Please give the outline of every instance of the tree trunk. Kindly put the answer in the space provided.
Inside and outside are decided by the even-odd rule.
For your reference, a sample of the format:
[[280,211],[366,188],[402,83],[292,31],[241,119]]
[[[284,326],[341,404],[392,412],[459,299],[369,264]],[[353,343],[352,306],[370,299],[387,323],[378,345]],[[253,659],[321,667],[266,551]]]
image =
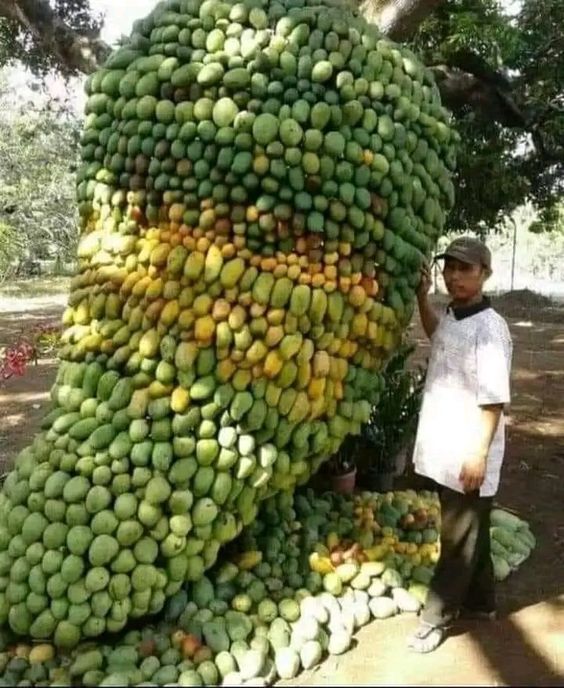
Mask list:
[[376,23],[384,34],[396,41],[404,41],[413,35],[423,20],[446,0],[388,0],[383,3],[372,0],[364,0],[361,4],[361,8],[367,19]]
[[30,34],[37,43],[45,52],[54,55],[60,64],[61,71],[66,74],[70,74],[78,72],[90,73],[96,69],[109,53],[110,49],[97,35],[91,32],[79,32],[64,22],[53,10],[48,0],[0,0],[0,16],[14,23],[15,31],[19,27]]

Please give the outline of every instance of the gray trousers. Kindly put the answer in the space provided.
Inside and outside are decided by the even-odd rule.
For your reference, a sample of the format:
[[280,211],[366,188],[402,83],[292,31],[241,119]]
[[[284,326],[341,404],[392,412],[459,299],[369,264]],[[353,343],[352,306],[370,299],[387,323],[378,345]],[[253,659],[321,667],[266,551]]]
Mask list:
[[441,554],[422,615],[424,621],[437,626],[448,626],[456,617],[458,612],[462,607],[475,611],[489,612],[495,610],[495,582],[490,553],[490,514],[493,498],[480,497],[478,491],[467,494],[462,494],[445,487],[437,485],[440,497],[441,509]]

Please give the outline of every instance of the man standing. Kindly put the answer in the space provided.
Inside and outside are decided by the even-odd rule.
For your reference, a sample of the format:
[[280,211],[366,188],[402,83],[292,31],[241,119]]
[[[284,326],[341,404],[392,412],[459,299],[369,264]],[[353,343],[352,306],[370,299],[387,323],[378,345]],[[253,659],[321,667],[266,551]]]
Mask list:
[[430,304],[427,296],[431,281],[429,267],[424,265],[417,297],[422,324],[431,342],[431,351],[414,453],[415,472],[434,480],[440,496],[441,508],[441,554],[419,626],[409,642],[409,649],[422,653],[433,651],[443,641],[450,625],[460,613],[479,618],[495,618],[495,597],[493,568],[490,556],[489,526],[492,502],[498,488],[505,443],[503,408],[510,400],[511,337],[506,323],[483,294],[483,285],[492,272],[490,251],[481,241],[470,237],[462,237],[453,241],[437,259],[444,259],[443,276],[451,301],[444,315],[440,318]]

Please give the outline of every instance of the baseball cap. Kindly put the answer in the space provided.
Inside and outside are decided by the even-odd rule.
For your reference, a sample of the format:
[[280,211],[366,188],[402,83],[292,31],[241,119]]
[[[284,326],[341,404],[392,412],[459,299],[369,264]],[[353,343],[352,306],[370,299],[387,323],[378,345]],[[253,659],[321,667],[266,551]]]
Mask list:
[[435,260],[449,257],[471,264],[480,265],[491,271],[491,253],[488,247],[480,240],[469,236],[463,236],[455,239],[451,242],[444,252],[435,256]]

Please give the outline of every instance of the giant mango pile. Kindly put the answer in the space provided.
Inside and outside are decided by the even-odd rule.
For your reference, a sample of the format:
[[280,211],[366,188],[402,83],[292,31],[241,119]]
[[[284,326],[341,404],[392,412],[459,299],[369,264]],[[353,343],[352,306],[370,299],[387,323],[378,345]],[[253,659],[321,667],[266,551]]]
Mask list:
[[[4,643],[0,648],[0,685],[12,686],[27,680],[26,685],[82,685],[87,686],[166,685],[197,686],[269,685],[278,678],[292,678],[303,669],[311,669],[327,656],[347,652],[357,629],[375,619],[378,623],[399,613],[417,614],[425,598],[440,546],[437,540],[440,512],[436,493],[406,491],[382,495],[363,493],[353,498],[329,493],[318,496],[308,489],[293,496],[283,492],[263,502],[258,518],[227,550],[221,563],[168,599],[162,618],[155,624],[131,630],[108,641],[82,643],[66,657],[58,654],[52,644]],[[512,561],[516,568],[535,544],[527,523],[498,508],[492,512],[492,548],[496,539],[518,541],[521,557]]]
[[454,139],[432,77],[410,52],[387,40],[340,1],[266,0],[166,0],[135,26],[131,38],[87,81],[87,112],[78,182],[81,235],[78,273],[72,280],[60,366],[42,433],[21,453],[0,494],[0,620],[17,633],[67,648],[160,610],[186,581],[198,581],[215,562],[220,548],[255,519],[261,498],[300,485],[365,421],[381,387],[379,371],[410,317],[420,263],[443,228],[446,210],[453,204]]

